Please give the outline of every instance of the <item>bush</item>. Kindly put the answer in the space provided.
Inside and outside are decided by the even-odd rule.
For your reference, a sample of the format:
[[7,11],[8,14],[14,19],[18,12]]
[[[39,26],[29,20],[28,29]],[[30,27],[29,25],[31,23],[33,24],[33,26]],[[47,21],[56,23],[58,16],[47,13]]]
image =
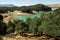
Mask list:
[[0,22],[0,35],[4,35],[8,32],[6,31],[7,29],[6,24],[1,21]]
[[3,17],[4,16],[0,15],[0,21],[3,21]]
[[15,24],[13,22],[9,21],[7,25],[7,32],[10,33],[14,33],[15,31]]
[[55,37],[60,36],[60,28],[59,30],[60,26],[60,14],[58,13],[50,13],[46,14],[43,14],[41,18],[42,23],[39,28],[40,29],[42,29],[39,31],[45,31],[45,34],[50,36]]

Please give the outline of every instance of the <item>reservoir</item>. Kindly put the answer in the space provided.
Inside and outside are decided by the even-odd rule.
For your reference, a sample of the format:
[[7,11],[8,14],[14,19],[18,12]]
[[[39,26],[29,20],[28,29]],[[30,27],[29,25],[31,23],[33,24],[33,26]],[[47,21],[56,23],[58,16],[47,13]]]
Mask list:
[[24,22],[29,18],[34,19],[32,18],[38,17],[36,18],[40,18],[42,12],[35,12],[34,14],[30,15],[22,15],[24,16],[20,15],[13,15],[13,17],[20,19],[18,20],[23,20]]

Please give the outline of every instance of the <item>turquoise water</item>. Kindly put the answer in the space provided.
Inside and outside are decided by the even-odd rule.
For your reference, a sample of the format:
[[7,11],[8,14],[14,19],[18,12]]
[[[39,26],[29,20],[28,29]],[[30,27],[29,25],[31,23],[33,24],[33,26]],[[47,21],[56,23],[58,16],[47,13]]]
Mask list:
[[32,18],[36,17],[40,18],[41,14],[40,12],[36,12],[32,15],[27,15],[23,16],[17,15],[13,15],[13,17],[17,18],[24,21],[25,22],[28,18]]

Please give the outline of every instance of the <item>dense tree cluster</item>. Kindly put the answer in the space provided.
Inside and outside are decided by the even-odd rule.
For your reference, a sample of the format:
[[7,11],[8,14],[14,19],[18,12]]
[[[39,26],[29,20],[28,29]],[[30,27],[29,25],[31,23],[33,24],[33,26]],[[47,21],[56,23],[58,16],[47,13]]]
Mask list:
[[32,10],[39,11],[51,11],[51,8],[45,5],[41,4],[39,4],[35,5],[29,6]]
[[22,6],[21,8],[20,6],[20,10],[23,12],[28,13],[32,13],[32,12],[31,8],[30,8],[26,6]]
[[12,12],[18,8],[16,7],[0,7],[0,13],[7,13],[8,11]]

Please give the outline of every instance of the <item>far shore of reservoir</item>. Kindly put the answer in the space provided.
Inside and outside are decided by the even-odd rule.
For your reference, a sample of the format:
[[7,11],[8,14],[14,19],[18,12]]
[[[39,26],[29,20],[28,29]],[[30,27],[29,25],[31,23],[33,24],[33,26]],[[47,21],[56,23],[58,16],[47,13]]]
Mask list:
[[[30,13],[26,13],[19,11],[16,10],[13,12],[8,11],[8,13],[0,13],[0,15],[2,15],[4,17],[3,22],[8,23],[9,21],[20,20],[18,18],[14,18],[14,17],[10,15],[16,15],[21,16],[25,16],[34,15]],[[35,12],[34,10],[33,12]]]

